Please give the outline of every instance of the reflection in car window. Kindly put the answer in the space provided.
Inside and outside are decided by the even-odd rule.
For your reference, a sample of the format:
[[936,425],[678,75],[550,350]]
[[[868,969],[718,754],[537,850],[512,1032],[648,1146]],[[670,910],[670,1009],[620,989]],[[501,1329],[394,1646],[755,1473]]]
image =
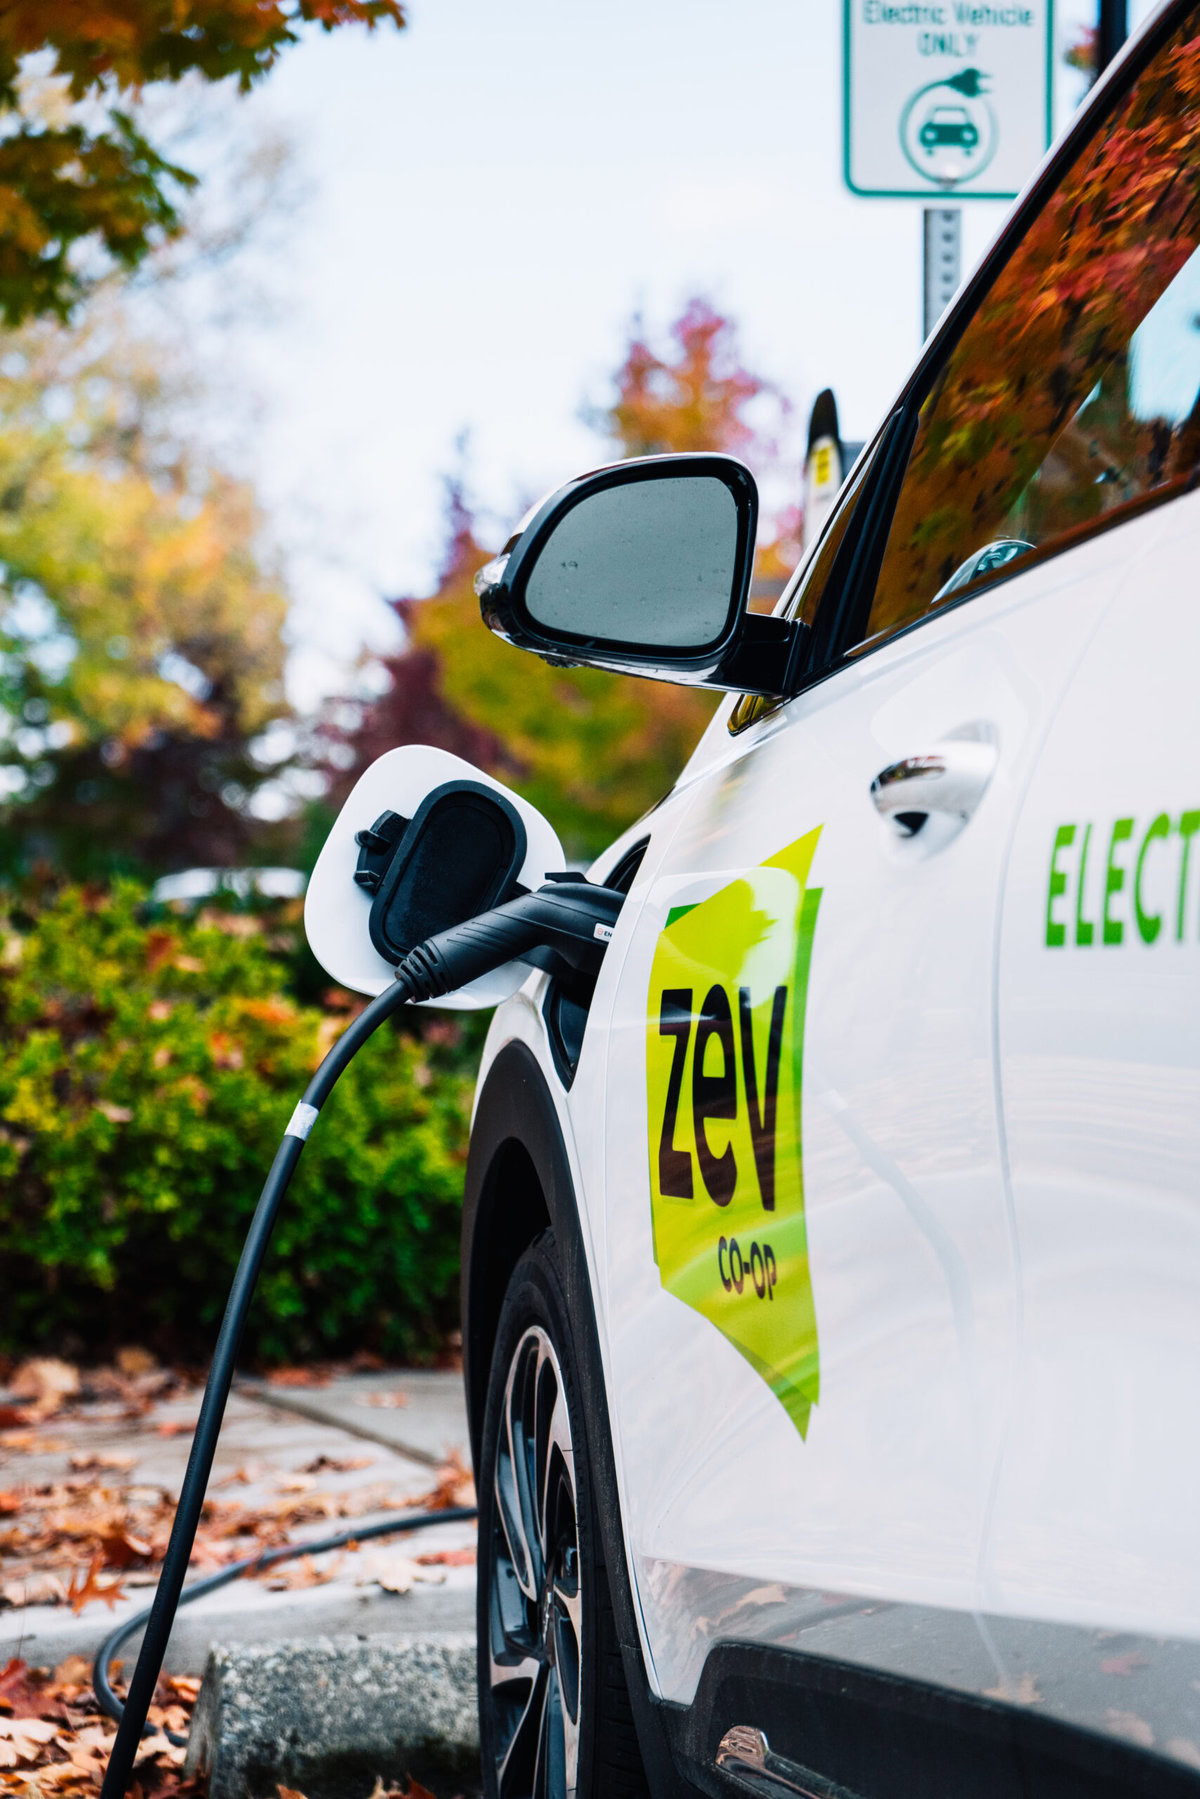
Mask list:
[[1148,502],[1169,497],[1191,483],[1200,460],[1200,26],[1193,11],[1141,73],[1126,98],[1073,165],[997,278],[925,400],[875,591],[865,639],[870,643],[914,621],[934,607],[1056,551]]
[[[859,456],[837,501],[828,523],[802,560],[776,609],[783,616],[813,626],[818,610],[826,595],[838,554],[867,485],[867,475],[875,463],[882,432],[864,453]],[[744,694],[731,711],[727,727],[734,734],[776,710],[782,702],[778,699]]]
[[788,619],[797,619],[810,626],[814,624],[817,612],[825,597],[835,563],[866,486],[866,477],[875,460],[878,446],[877,439],[858,460],[847,480],[828,523],[798,571],[798,576],[790,592],[784,596],[782,611]]

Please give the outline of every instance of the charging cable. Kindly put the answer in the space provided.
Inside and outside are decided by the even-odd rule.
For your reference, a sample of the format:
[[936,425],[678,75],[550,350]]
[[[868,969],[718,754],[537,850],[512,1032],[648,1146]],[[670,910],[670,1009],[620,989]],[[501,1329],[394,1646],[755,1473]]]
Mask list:
[[[359,1545],[370,1540],[438,1525],[472,1521],[477,1517],[477,1507],[449,1507],[434,1511],[425,1511],[321,1538],[278,1545],[227,1565],[189,1585],[180,1595],[179,1605],[187,1604],[216,1590],[249,1573],[259,1573],[286,1560],[303,1555],[315,1555]],[[94,1657],[92,1680],[93,1690],[102,1710],[119,1724],[126,1708],[111,1685],[109,1667],[126,1642],[146,1625],[152,1613],[152,1606],[132,1615],[107,1636]],[[163,1733],[176,1746],[187,1746],[188,1738],[168,1730]]]
[[[625,895],[576,878],[551,883],[428,938],[402,958],[392,985],[370,1002],[331,1048],[313,1076],[281,1140],[246,1237],[218,1335],[163,1565],[100,1793],[100,1799],[124,1799],[162,1665],[196,1535],[247,1313],[281,1202],[322,1107],[347,1065],[380,1026],[406,1003],[445,996],[509,961],[522,958],[580,978],[595,977]],[[96,1691],[109,1715],[117,1715],[120,1704],[107,1681],[107,1663],[101,1672],[109,1703]],[[287,1546],[290,1553],[313,1552],[313,1545]],[[204,1590],[222,1583],[213,1575]],[[433,1514],[447,1522],[449,1513]]]

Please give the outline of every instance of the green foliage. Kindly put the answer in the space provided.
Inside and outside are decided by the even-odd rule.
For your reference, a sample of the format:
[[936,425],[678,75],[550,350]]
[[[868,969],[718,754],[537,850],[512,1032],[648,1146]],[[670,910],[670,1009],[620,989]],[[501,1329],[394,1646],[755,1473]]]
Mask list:
[[[147,906],[144,890],[125,882],[107,894],[77,887],[0,919],[0,1271],[0,1353],[54,1347],[96,1352],[132,1340],[196,1358],[208,1354],[250,1215],[278,1141],[307,1077],[349,1017],[350,995],[335,994],[324,1012],[293,997],[302,950],[296,905],[258,915],[210,908],[191,918]],[[476,1032],[424,1013],[419,1026],[384,1027],[345,1073],[307,1147],[275,1233],[252,1316],[246,1353],[267,1360],[370,1347],[394,1357],[428,1353],[456,1321],[459,1211]]]
[[174,234],[180,227],[179,199],[194,183],[194,176],[160,156],[126,113],[114,112],[104,133],[98,135],[75,123],[58,126],[26,124],[0,141],[0,316],[10,328],[37,314],[65,317],[87,286],[72,256],[79,238],[95,237],[115,265],[128,270],[136,266],[161,237]]
[[[130,270],[182,226],[179,204],[195,177],[164,158],[139,131],[119,100],[135,101],[147,83],[177,82],[191,75],[214,83],[230,78],[243,92],[263,77],[306,26],[405,24],[399,0],[5,0],[0,15],[0,318],[11,328],[36,315],[65,317],[108,267]],[[41,57],[48,65],[55,104],[47,117],[46,95],[28,78],[28,59]]]

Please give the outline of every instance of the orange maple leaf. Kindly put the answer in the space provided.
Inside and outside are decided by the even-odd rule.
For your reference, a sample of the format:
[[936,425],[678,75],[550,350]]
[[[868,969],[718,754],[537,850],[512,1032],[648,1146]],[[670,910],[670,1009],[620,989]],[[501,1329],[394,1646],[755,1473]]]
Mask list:
[[452,1451],[445,1462],[437,1469],[437,1483],[433,1491],[422,1499],[423,1508],[430,1511],[472,1506],[476,1503],[476,1494],[472,1475],[457,1451]]
[[102,1583],[99,1578],[105,1563],[105,1555],[103,1549],[94,1552],[86,1573],[77,1568],[72,1575],[66,1596],[73,1611],[77,1614],[92,1600],[101,1599],[111,1608],[125,1595],[121,1588],[119,1578]]

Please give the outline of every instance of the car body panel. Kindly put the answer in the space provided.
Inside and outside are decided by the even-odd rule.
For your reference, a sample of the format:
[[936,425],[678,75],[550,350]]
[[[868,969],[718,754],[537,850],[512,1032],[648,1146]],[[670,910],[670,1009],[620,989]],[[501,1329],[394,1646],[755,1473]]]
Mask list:
[[[602,1205],[614,1420],[628,1474],[626,1525],[662,1692],[686,1703],[703,1659],[695,1616],[672,1602],[663,1567],[728,1574],[731,1598],[748,1580],[968,1611],[975,1607],[982,1524],[1005,1421],[1016,1337],[1016,1284],[996,1111],[992,990],[998,892],[1016,803],[1059,695],[1081,651],[1080,604],[1097,617],[1118,561],[1111,541],[1029,574],[847,669],[739,741],[740,752],[678,796],[679,822],[647,854],[615,1003],[570,1100],[594,1120],[606,1104],[606,1155],[582,1154],[587,1212]],[[803,1089],[803,1189],[820,1346],[820,1394],[804,1437],[767,1382],[709,1321],[663,1288],[651,1232],[650,1162],[662,1122],[647,1115],[648,998],[656,946],[671,910],[724,886],[822,824],[812,875],[822,891],[809,979]],[[869,803],[870,782],[886,762],[971,727],[995,734],[998,770],[975,816],[951,841],[903,840]],[[710,1638],[726,1629],[720,1603],[704,1609]],[[781,1117],[779,1159],[797,1153]],[[714,1254],[721,1211],[699,1200],[711,1213]],[[766,1607],[755,1633],[773,1628]]]
[[1193,493],[1144,521],[1140,553],[1078,671],[1048,738],[1016,832],[1006,889],[999,969],[1001,1062],[1016,1229],[1023,1273],[1022,1345],[985,1574],[989,1608],[1159,1632],[1200,1634],[1200,1567],[1194,1526],[1200,1482],[1200,907],[1200,766],[1193,673],[1200,659],[1200,621],[1193,595],[1200,544],[1200,497]]
[[[978,1695],[1050,1691],[1056,1714],[1094,1730],[1128,1728],[1102,1666],[1126,1656],[1135,1668],[1171,1665],[1165,1684],[1148,1672],[1142,1711],[1176,1717],[1182,1744],[1200,1649],[1183,1641],[1150,1646],[1146,1631],[1182,1639],[1177,1609],[1064,1602],[1045,1556],[1013,1560],[1008,1493],[1019,1482],[1012,1416],[1031,1373],[1021,1340],[1019,1251],[996,1112],[994,979],[1001,892],[1022,799],[1073,674],[1164,534],[1165,512],[1141,518],[992,590],[850,668],[736,740],[715,738],[691,780],[664,801],[598,983],[580,1065],[568,1093],[547,1051],[539,975],[495,1016],[484,1065],[513,1040],[539,1058],[567,1146],[592,1285],[628,1565],[649,1685],[658,1696],[686,1706],[717,1641],[798,1647],[903,1677],[933,1679]],[[808,997],[803,1106],[805,1195],[821,1351],[821,1389],[805,1441],[761,1374],[703,1317],[664,1289],[654,1257],[649,1170],[653,1131],[646,1109],[647,1003],[655,945],[670,908],[722,885],[817,819],[821,805],[830,820],[854,819],[859,843],[846,847],[824,833],[812,866],[823,887]],[[917,857],[887,836],[866,795],[882,762],[973,721],[994,728],[1002,753],[991,789],[960,836]],[[907,1043],[887,1020],[924,1016],[925,1032]],[[628,831],[595,871],[614,865],[645,826]],[[1039,840],[1036,889],[1044,907],[1045,857]],[[836,908],[839,889],[859,903]]]

